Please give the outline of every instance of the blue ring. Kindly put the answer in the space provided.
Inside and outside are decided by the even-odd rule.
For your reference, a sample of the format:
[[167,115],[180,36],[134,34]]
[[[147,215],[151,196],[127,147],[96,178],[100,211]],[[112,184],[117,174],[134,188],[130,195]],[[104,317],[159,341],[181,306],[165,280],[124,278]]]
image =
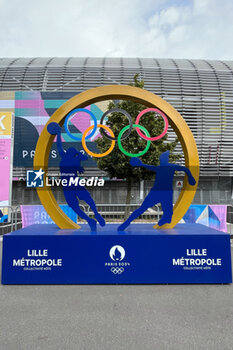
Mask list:
[[97,129],[97,120],[94,114],[90,111],[86,109],[82,108],[77,108],[79,109],[75,109],[68,113],[68,115],[66,117],[64,125],[66,133],[73,139],[76,140],[82,140],[82,137],[77,137],[71,134],[68,127],[68,124],[70,116],[77,112],[81,111],[87,113],[93,118],[94,122],[94,126],[93,131],[85,138],[87,139],[91,138],[95,133]]

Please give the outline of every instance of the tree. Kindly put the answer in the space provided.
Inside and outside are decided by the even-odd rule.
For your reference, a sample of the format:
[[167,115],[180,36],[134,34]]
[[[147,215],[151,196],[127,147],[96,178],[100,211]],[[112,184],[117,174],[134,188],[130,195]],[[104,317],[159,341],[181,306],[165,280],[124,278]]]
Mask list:
[[[126,179],[127,183],[126,205],[131,203],[131,190],[133,182],[139,182],[143,180],[150,180],[154,175],[153,173],[143,168],[133,167],[129,164],[130,158],[122,153],[119,149],[117,142],[116,143],[114,149],[108,156],[100,158],[94,158],[97,162],[98,167],[108,173],[110,178]],[[170,151],[170,160],[175,161],[181,157],[172,153],[179,140],[167,143],[167,133],[163,138],[151,143],[148,152],[141,157],[142,162],[151,165],[159,165],[159,155],[168,150]],[[162,118],[156,118],[154,113],[147,113],[141,117],[140,122],[149,132],[152,137],[161,134],[164,128],[164,123]],[[147,142],[139,136],[133,127],[131,134],[126,139],[122,141],[122,145],[127,152],[134,153],[139,153],[145,149]],[[117,107],[127,111],[131,116],[134,124],[139,113],[147,107],[129,100],[123,100],[118,102],[111,101],[108,106],[108,110],[112,109]],[[114,112],[108,115],[108,119],[106,123],[114,133],[116,138],[124,126],[129,125],[129,122],[126,116],[118,112]],[[95,140],[98,148],[101,153],[107,151],[111,144],[110,140],[103,136]],[[144,81],[139,79],[137,73],[134,77],[134,82],[128,85],[144,89]],[[129,212],[126,206],[125,217],[127,217]]]

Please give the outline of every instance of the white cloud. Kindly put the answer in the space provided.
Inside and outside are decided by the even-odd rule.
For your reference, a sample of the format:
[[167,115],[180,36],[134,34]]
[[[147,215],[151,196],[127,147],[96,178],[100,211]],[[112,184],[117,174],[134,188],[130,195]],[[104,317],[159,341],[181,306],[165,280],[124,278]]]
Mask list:
[[175,25],[180,20],[181,14],[179,8],[177,8],[173,6],[170,7],[162,11],[161,12],[159,17],[160,23]]
[[231,44],[233,33],[233,4],[232,0],[155,0],[85,0],[41,0],[36,2],[29,0],[0,0],[0,17],[1,29],[0,34],[1,56],[15,57],[24,56],[121,56],[194,58],[233,59],[233,48]]

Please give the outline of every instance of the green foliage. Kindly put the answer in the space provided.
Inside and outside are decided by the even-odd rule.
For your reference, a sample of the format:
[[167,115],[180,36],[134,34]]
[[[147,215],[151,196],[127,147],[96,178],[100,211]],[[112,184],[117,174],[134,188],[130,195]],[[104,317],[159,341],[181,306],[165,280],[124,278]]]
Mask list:
[[[95,158],[96,161],[99,168],[107,172],[110,178],[115,177],[121,179],[126,179],[131,181],[150,180],[155,174],[143,168],[133,167],[129,164],[130,158],[121,152],[116,141],[114,149],[108,156],[101,158]],[[167,138],[167,134],[161,139],[156,141],[152,141],[148,152],[140,158],[143,163],[151,165],[159,165],[159,156],[165,151],[170,150],[170,161],[177,161],[180,157],[172,153],[178,142],[178,139],[170,143],[166,142]],[[164,123],[162,117],[155,117],[154,113],[147,113],[140,118],[140,125],[143,125],[149,132],[152,137],[162,133],[164,127]],[[124,149],[131,153],[137,153],[142,151],[145,149],[147,141],[142,139],[133,127],[133,129],[129,137],[122,141],[122,145]],[[117,107],[125,110],[131,115],[134,124],[136,119],[141,110],[148,108],[136,102],[123,100],[117,104],[111,101],[108,106],[109,110]],[[116,137],[125,125],[129,125],[128,119],[122,113],[115,112],[108,115],[106,125],[110,127]],[[112,143],[105,137],[100,137],[95,141],[99,150],[101,153],[107,151]],[[134,77],[134,82],[128,85],[140,88],[144,88],[144,81],[138,79],[138,73]]]

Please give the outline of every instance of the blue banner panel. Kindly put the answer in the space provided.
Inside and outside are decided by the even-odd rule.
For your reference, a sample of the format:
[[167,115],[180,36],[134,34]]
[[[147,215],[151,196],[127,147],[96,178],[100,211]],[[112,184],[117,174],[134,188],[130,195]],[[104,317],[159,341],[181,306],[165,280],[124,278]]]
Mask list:
[[[45,225],[50,224],[54,224],[54,222],[47,213],[43,206],[44,205],[21,205],[20,208],[21,211],[22,225],[23,228],[34,224],[41,224]],[[72,209],[72,208],[67,205],[60,205],[60,207],[67,216],[76,223],[77,223],[77,215]]]
[[140,284],[173,283],[232,283],[230,240],[230,236],[224,233],[199,224],[178,224],[174,229],[160,230],[155,230],[148,224],[133,224],[127,232],[116,233],[117,224],[108,225],[99,232],[90,232],[88,225],[83,225],[80,230],[61,230],[55,225],[33,225],[3,236],[2,284]]

